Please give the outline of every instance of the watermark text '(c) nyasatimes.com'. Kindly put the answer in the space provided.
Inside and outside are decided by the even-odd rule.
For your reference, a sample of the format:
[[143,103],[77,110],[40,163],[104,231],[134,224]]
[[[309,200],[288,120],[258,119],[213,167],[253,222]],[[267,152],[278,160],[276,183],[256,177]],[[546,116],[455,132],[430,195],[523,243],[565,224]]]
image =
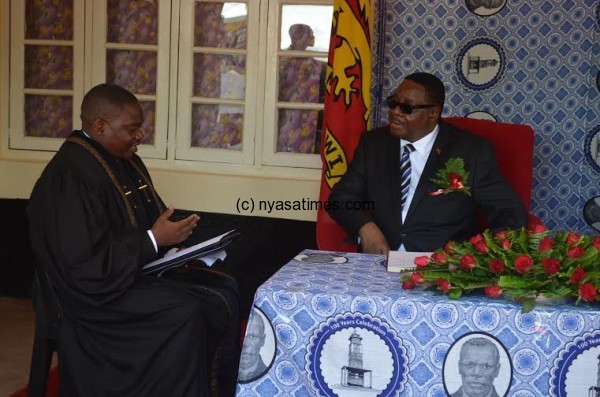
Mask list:
[[349,210],[365,210],[369,211],[374,209],[374,202],[370,201],[349,201],[345,202],[313,200],[306,198],[299,200],[255,200],[252,198],[238,198],[236,202],[236,209],[239,214],[252,214],[255,210],[261,212],[266,212],[270,214],[275,211],[298,211],[333,210],[338,210],[342,208]]

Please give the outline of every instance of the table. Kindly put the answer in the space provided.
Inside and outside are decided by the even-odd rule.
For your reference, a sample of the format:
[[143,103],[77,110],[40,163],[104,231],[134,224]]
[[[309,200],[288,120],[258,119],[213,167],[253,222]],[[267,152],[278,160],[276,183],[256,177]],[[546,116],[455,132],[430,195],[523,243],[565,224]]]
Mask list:
[[[382,265],[383,257],[365,254],[346,254],[306,250],[284,266],[258,289],[244,342],[237,397],[261,396],[424,396],[441,397],[454,394],[461,386],[465,373],[465,387],[484,387],[482,377],[474,383],[469,383],[467,367],[480,372],[491,369],[490,381],[499,396],[535,397],[540,396],[600,396],[600,310],[596,305],[539,305],[530,313],[522,313],[519,305],[509,301],[470,295],[456,302],[424,290],[402,290],[398,274],[388,273]],[[486,357],[484,351],[496,352],[494,367],[476,361]],[[473,363],[467,356],[474,346],[479,346]],[[254,356],[260,364],[247,369]],[[458,364],[463,348],[465,358]]]

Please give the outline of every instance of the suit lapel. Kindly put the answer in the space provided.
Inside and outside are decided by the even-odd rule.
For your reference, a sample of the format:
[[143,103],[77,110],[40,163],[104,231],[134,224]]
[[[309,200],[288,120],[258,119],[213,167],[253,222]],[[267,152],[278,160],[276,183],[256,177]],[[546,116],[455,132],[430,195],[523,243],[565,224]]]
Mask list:
[[401,198],[400,183],[400,139],[393,138],[387,146],[387,156],[390,160],[391,168],[390,172],[385,174],[390,178],[387,182],[391,189],[392,198],[394,205],[394,217],[401,223],[401,211],[400,202]]
[[432,183],[430,180],[439,169],[443,167],[444,161],[446,161],[447,156],[445,148],[450,142],[449,135],[446,126],[443,122],[440,122],[438,135],[433,145],[414,194],[405,220],[405,224],[416,211],[416,209],[423,197],[429,192],[433,190]]

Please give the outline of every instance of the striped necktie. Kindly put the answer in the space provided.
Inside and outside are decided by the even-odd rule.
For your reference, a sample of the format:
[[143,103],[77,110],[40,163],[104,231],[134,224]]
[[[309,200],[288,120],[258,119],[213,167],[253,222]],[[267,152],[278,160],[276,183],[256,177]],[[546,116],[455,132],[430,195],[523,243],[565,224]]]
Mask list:
[[401,163],[400,171],[401,179],[401,207],[402,209],[407,200],[410,185],[411,173],[411,168],[410,153],[415,150],[414,146],[411,144],[405,144],[402,150]]

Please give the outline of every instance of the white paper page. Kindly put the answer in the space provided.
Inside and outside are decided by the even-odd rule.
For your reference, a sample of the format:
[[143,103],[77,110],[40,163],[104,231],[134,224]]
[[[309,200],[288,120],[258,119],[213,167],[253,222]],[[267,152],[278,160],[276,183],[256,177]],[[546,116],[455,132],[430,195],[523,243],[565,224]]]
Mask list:
[[415,258],[422,256],[430,257],[433,252],[416,252],[394,251],[389,251],[387,262],[387,272],[393,272],[398,273],[402,270],[410,270],[415,268],[414,262]]
[[143,269],[147,269],[169,260],[175,259],[177,258],[201,249],[217,242],[221,240],[225,236],[229,234],[235,230],[232,230],[213,238],[184,249],[178,251],[174,253],[169,254],[170,250],[164,257],[148,263],[142,267]]

